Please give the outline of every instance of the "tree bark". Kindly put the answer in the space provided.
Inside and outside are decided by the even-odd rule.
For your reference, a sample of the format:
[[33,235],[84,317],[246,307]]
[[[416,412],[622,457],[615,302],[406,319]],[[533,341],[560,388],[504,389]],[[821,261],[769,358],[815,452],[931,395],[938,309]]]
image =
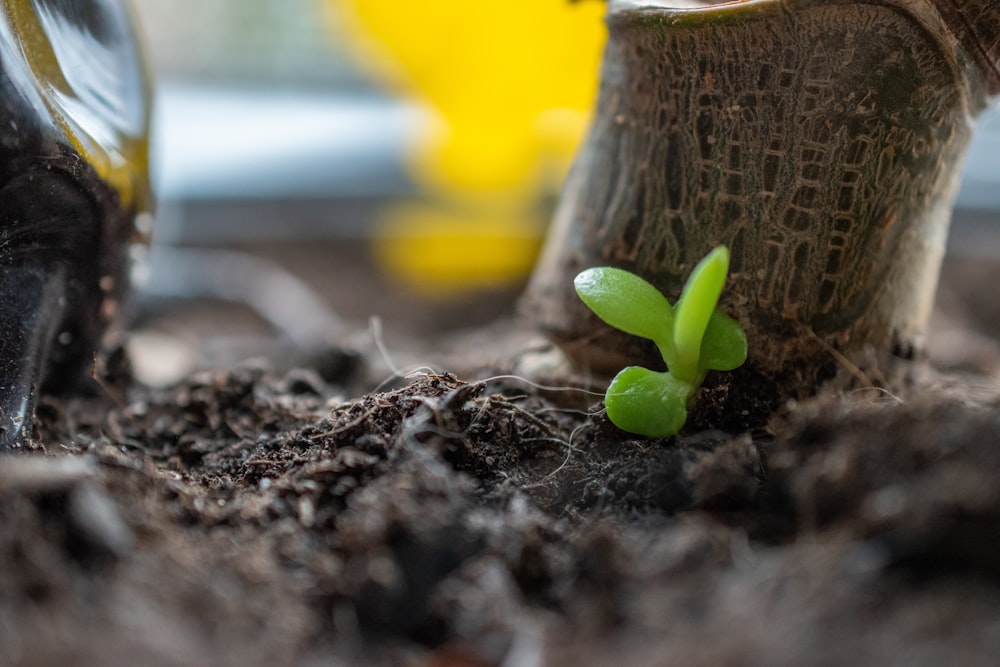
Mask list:
[[695,263],[716,245],[726,244],[732,252],[731,274],[720,306],[748,331],[749,369],[778,384],[783,396],[809,393],[830,373],[840,355],[851,357],[866,347],[908,354],[918,343],[930,314],[962,158],[972,131],[973,120],[996,87],[996,68],[988,66],[1000,33],[995,25],[969,29],[968,17],[1000,15],[998,0],[975,5],[917,0],[869,2],[842,0],[750,0],[690,10],[611,1],[608,10],[609,40],[603,61],[601,90],[592,129],[568,178],[547,243],[522,305],[532,319],[584,369],[611,373],[628,364],[661,365],[656,349],[600,323],[574,295],[572,278],[590,266],[613,265],[639,273],[674,300]]

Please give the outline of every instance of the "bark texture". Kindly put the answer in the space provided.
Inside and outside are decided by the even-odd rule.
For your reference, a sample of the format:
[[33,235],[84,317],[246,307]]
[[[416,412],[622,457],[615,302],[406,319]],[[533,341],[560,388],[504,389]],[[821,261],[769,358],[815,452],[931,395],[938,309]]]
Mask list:
[[[732,252],[731,276],[721,305],[747,329],[750,345],[749,367],[781,384],[785,395],[807,393],[834,365],[834,349],[850,357],[868,344],[880,350],[912,351],[928,319],[962,159],[975,118],[995,86],[996,70],[985,65],[996,51],[998,2],[947,6],[947,12],[927,0],[865,2],[842,0],[751,0],[695,9],[676,9],[611,2],[600,96],[592,129],[567,182],[550,237],[523,304],[532,318],[584,368],[610,373],[630,363],[659,364],[657,352],[637,339],[611,330],[594,318],[573,293],[572,277],[589,266],[614,265],[637,272],[675,299],[693,265],[715,245],[727,244]],[[981,30],[969,28],[969,18],[982,21]]]

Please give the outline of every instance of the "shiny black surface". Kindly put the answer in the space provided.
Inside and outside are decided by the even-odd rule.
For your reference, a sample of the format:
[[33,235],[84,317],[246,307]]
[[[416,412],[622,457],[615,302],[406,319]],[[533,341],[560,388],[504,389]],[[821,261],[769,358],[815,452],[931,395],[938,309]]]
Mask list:
[[7,0],[0,4],[0,450],[20,448],[30,435],[32,412],[39,387],[58,392],[73,390],[92,363],[104,331],[118,313],[127,281],[129,245],[137,239],[135,219],[150,208],[146,150],[148,93],[128,14],[120,3],[109,0]]

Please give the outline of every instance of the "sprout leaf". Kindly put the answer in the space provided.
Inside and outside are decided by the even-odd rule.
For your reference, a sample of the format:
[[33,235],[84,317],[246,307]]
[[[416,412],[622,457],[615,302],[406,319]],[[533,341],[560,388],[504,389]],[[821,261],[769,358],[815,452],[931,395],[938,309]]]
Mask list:
[[587,306],[601,319],[608,324],[627,333],[652,340],[660,346],[671,339],[674,316],[673,308],[663,294],[647,281],[628,271],[612,267],[595,267],[581,272],[575,279],[574,283],[577,293]]
[[666,372],[656,372],[634,365],[622,370],[612,381],[607,391],[605,403],[609,419],[622,430],[653,438],[664,438],[675,434],[685,424],[687,413],[687,402],[695,388],[678,380]]
[[699,262],[691,274],[677,303],[674,322],[673,340],[677,361],[671,369],[677,377],[692,383],[700,383],[699,372],[699,362],[703,339],[709,322],[714,312],[723,288],[728,271],[729,257],[728,249],[720,245]]
[[739,367],[746,361],[748,353],[748,344],[746,335],[736,320],[717,310],[712,315],[707,327],[702,343],[699,366],[703,370],[731,371]]

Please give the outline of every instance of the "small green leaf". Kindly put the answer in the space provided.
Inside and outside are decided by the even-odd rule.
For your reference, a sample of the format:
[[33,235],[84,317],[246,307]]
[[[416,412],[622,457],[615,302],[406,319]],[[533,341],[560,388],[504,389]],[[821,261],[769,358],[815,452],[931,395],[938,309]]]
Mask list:
[[594,267],[581,272],[574,280],[576,291],[585,304],[604,322],[627,333],[652,340],[660,347],[669,346],[673,323],[673,308],[661,292],[642,278],[625,270],[612,267]]
[[609,419],[619,428],[628,432],[654,438],[665,438],[676,434],[685,423],[687,414],[687,403],[696,388],[675,378],[669,372],[656,372],[641,367],[631,366],[622,370],[612,381],[606,393],[605,404]]
[[677,360],[670,369],[678,379],[695,384],[699,382],[699,360],[703,338],[710,319],[715,310],[728,273],[729,253],[725,246],[719,246],[698,263],[688,280],[676,305],[673,342]]
[[716,309],[707,326],[702,344],[699,365],[704,370],[729,371],[739,367],[746,361],[748,353],[748,346],[746,334],[737,321]]

